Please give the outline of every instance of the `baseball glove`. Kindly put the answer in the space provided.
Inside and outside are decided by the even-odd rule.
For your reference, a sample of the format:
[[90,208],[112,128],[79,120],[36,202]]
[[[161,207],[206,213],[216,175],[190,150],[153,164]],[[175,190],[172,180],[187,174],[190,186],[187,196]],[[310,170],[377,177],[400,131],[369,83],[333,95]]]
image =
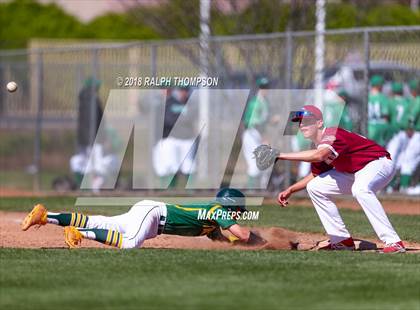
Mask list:
[[265,170],[275,163],[277,157],[280,153],[280,151],[271,147],[271,146],[264,144],[262,144],[257,147],[253,152],[256,162],[257,167],[261,170]]

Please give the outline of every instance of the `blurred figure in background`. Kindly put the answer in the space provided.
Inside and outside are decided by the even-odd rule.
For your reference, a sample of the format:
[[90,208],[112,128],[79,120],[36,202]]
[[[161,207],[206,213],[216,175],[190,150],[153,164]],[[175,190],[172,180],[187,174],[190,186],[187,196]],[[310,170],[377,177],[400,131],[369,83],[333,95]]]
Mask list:
[[385,146],[387,142],[389,136],[388,132],[389,128],[389,105],[387,97],[382,93],[382,87],[384,83],[383,77],[379,75],[375,75],[371,77],[370,83],[371,87],[368,100],[368,138],[374,141],[382,146]]
[[[80,188],[83,179],[85,175],[90,175],[87,184],[94,192],[98,192],[102,187],[107,185],[108,176],[115,173],[117,166],[115,152],[118,149],[121,142],[115,130],[105,127],[105,132],[101,137],[97,137],[98,129],[102,120],[103,114],[102,103],[99,96],[100,81],[93,78],[87,78],[79,94],[78,115],[77,140],[77,153],[70,158],[70,167],[75,179],[76,187]],[[92,162],[88,161],[92,156]]]
[[[153,167],[160,180],[162,186],[169,184],[169,187],[176,187],[180,181],[186,183],[189,175],[195,172],[194,157],[197,144],[194,140],[196,136],[196,128],[199,117],[199,113],[197,105],[191,104],[186,106],[190,93],[188,86],[179,85],[169,91],[165,105],[163,135],[156,145],[153,150]],[[183,117],[175,131],[171,132],[177,122],[179,117],[183,112]]]
[[90,147],[93,143],[103,115],[102,103],[98,93],[101,85],[100,81],[94,78],[89,78],[84,81],[83,87],[79,93],[78,114],[77,140],[78,152],[86,152],[88,147]]
[[[307,150],[309,150],[312,144],[310,140],[304,138],[302,132],[298,131],[295,138],[292,139],[292,151],[295,152]],[[304,162],[299,162],[298,167],[297,175],[298,179],[302,178],[306,176],[310,173],[310,163]]]
[[[413,134],[413,130],[409,128],[410,110],[410,102],[407,98],[403,97],[403,84],[399,82],[392,82],[392,96],[389,101],[390,105],[390,121],[391,125],[390,127],[393,134],[391,139],[387,145],[387,149],[390,154],[396,169],[399,170],[402,166],[402,158],[401,154],[405,151],[409,140]],[[396,185],[394,180],[387,189],[388,193],[392,192]]]
[[420,195],[420,184],[415,184],[410,187],[412,181],[412,178],[418,167],[420,162],[420,97],[418,92],[419,88],[419,81],[416,79],[412,79],[409,83],[410,92],[412,97],[408,99],[411,103],[410,104],[408,131],[409,140],[406,147],[401,156],[401,162],[400,191],[412,195]]
[[263,141],[262,135],[265,129],[266,122],[268,121],[269,115],[269,104],[266,95],[270,82],[267,77],[261,77],[256,80],[256,95],[251,98],[247,105],[244,115],[243,122],[245,129],[242,135],[242,146],[243,152],[247,165],[247,173],[248,177],[247,188],[254,188],[260,184],[261,171],[257,168],[253,153],[254,149],[264,142]]
[[349,115],[348,108],[347,104],[349,100],[349,97],[347,93],[344,89],[340,89],[336,92],[332,92],[331,96],[326,97],[324,103],[323,112],[324,118],[324,122],[325,126],[330,127],[339,127],[351,131],[353,128],[353,124],[351,119]]

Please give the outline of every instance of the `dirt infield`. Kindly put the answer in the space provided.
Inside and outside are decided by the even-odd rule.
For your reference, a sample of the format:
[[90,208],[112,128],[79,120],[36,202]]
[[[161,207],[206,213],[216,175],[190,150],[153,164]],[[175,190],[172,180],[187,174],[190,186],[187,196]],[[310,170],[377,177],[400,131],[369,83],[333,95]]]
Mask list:
[[[40,228],[31,228],[26,232],[21,231],[20,224],[26,214],[21,212],[0,212],[0,247],[7,248],[66,248],[64,241],[63,228],[55,225],[47,225]],[[314,248],[318,242],[325,239],[325,235],[296,232],[276,227],[269,228],[254,228],[258,233],[268,241],[268,244],[263,247],[263,249],[278,250],[310,250]],[[169,235],[161,235],[151,240],[147,240],[144,244],[143,248],[160,248],[183,249],[238,249],[257,250],[262,248],[239,246],[221,242],[214,242],[206,237],[185,237]],[[110,247],[91,240],[83,240],[82,248],[110,248]],[[414,243],[406,243],[408,247],[413,250],[409,252],[420,252],[420,244]],[[377,242],[379,248],[383,245]],[[369,240],[374,243],[375,241]]]

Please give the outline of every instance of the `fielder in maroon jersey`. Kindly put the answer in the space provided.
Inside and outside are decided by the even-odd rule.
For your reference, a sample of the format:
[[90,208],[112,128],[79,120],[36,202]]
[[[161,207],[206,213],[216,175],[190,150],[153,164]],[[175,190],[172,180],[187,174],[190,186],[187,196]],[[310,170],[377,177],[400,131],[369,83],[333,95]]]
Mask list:
[[389,154],[385,149],[376,143],[362,136],[337,127],[324,128],[322,112],[314,106],[307,105],[293,115],[292,122],[299,122],[299,128],[306,139],[310,139],[315,144],[316,149],[306,151],[290,153],[280,153],[278,159],[283,160],[302,161],[311,162],[311,173],[307,176],[280,193],[277,201],[283,206],[288,205],[288,199],[293,193],[306,188],[324,227],[330,239],[330,243],[322,249],[333,250],[354,250],[353,240],[345,225],[333,200],[337,195],[348,194],[353,195],[361,206],[378,236],[386,244],[382,252],[387,253],[405,252],[404,246],[389,220],[381,204],[376,196],[376,192],[384,188],[392,179],[395,173],[393,164]]

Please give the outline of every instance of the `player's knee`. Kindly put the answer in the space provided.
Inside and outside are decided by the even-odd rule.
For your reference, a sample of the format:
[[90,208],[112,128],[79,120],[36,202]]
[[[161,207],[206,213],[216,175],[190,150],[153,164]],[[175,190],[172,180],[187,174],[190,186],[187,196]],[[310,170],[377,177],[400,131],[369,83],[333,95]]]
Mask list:
[[351,189],[353,197],[358,198],[356,197],[361,197],[365,195],[368,195],[372,193],[372,191],[369,187],[357,185],[353,185],[352,189]]
[[317,181],[315,177],[314,179],[313,179],[307,183],[306,188],[309,194],[310,193],[315,193],[319,191],[319,186]]

